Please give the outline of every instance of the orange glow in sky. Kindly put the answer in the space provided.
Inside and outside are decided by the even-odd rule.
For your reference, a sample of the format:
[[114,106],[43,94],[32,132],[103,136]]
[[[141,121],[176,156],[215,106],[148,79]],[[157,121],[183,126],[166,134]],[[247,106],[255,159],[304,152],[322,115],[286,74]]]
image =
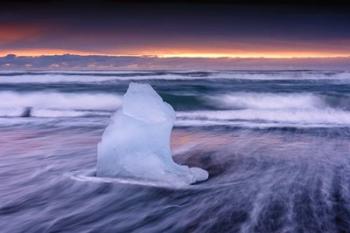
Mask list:
[[285,51],[275,52],[277,51],[271,52],[268,51],[264,52],[256,52],[234,53],[209,53],[205,52],[201,53],[200,52],[194,53],[188,52],[180,53],[162,54],[158,54],[157,56],[166,58],[169,57],[181,57],[196,58],[194,57],[201,58],[219,58],[223,57],[232,58],[268,58],[277,59],[300,58],[327,58],[342,57],[346,57],[350,55],[350,54],[335,53],[315,52],[309,52],[305,51],[297,52],[291,52]]
[[26,49],[22,50],[6,50],[0,51],[0,56],[5,56],[8,54],[15,54],[18,56],[30,56],[53,55],[73,54],[80,55],[98,55],[121,56],[156,56],[162,58],[172,58],[170,57],[178,58],[182,57],[187,58],[220,58],[224,57],[231,58],[266,58],[277,59],[300,58],[323,58],[346,57],[350,56],[348,53],[343,53],[316,51],[263,51],[253,52],[249,51],[243,52],[228,52],[202,51],[198,50],[194,51],[186,50],[174,50],[169,52],[165,51],[135,51],[131,53],[124,52],[120,53],[106,52],[99,53],[94,52],[73,50],[51,49]]
[[20,40],[30,38],[32,38],[40,34],[40,28],[31,26],[31,25],[20,26],[7,24],[3,24],[5,25],[0,25],[0,45],[4,43],[14,42]]

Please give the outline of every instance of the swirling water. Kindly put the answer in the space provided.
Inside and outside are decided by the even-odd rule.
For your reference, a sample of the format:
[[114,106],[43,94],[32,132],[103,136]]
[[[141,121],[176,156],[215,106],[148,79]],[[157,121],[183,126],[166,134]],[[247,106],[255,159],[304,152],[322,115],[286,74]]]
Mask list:
[[[168,72],[16,72],[0,73],[0,232],[203,232],[350,232],[350,74],[343,72],[289,71]],[[131,80],[150,83],[177,112],[177,119],[172,137],[173,156],[177,162],[206,169],[211,174],[208,181],[181,188],[157,186],[151,183],[131,182],[110,178],[99,178],[94,176],[96,161],[96,146],[112,112],[120,107],[122,95]],[[29,106],[31,117],[20,117]]]

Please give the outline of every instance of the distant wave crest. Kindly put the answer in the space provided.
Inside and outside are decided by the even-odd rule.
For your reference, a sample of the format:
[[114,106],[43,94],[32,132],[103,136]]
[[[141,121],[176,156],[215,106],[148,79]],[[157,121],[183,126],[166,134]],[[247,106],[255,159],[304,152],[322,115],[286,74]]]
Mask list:
[[339,80],[346,81],[350,81],[350,74],[349,72],[303,71],[261,71],[257,72],[251,71],[200,71],[192,71],[188,72],[174,71],[173,72],[167,71],[162,72],[160,71],[155,72],[151,71],[137,72],[128,71],[92,72],[72,71],[70,72],[0,72],[0,84],[3,83],[95,83],[113,81],[126,81],[161,80],[206,80],[217,79],[240,80],[329,80],[334,81]]

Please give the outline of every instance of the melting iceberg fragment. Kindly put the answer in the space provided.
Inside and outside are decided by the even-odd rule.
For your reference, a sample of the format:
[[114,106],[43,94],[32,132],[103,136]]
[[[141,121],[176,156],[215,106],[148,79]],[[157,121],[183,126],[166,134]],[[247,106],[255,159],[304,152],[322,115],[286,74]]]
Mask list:
[[97,176],[119,177],[161,182],[173,185],[180,185],[189,184],[208,179],[208,172],[200,168],[186,166],[175,163],[172,158],[170,143],[171,132],[175,119],[175,112],[173,108],[160,97],[150,85],[144,84],[130,83],[129,87],[123,98],[123,103],[121,109],[116,112],[112,117],[110,123],[103,134],[101,142],[98,145],[97,170]]

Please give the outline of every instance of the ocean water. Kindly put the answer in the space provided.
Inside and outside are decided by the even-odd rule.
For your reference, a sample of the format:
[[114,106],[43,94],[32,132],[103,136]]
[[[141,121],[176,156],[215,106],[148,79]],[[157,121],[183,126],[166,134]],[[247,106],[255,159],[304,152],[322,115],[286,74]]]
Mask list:
[[[199,71],[177,72],[165,71],[125,72],[0,72],[0,233],[73,232],[99,233],[110,232],[220,232],[263,233],[306,232],[350,232],[350,72],[318,71],[235,71],[209,72]],[[159,187],[149,184],[125,181],[117,179],[95,177],[96,147],[112,113],[121,106],[123,94],[131,81],[149,83],[178,113],[172,137],[173,158],[179,163],[204,168],[209,172],[209,180],[183,188]]]

